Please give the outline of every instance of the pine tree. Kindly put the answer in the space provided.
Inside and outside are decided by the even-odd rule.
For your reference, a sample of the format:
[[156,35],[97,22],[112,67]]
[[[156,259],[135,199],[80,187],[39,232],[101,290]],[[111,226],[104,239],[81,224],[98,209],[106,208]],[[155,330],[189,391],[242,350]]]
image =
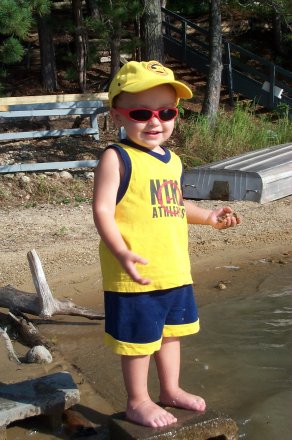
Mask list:
[[221,0],[209,0],[210,7],[209,12],[209,57],[210,63],[207,82],[206,92],[202,108],[202,113],[207,115],[211,125],[215,126],[216,117],[219,106],[221,85],[221,77],[223,65],[222,60],[222,43],[221,20]]
[[135,53],[140,44],[139,37],[135,32],[135,25],[141,12],[140,0],[97,0],[97,6],[100,16],[101,17],[93,17],[89,20],[87,20],[87,26],[97,35],[100,40],[100,46],[104,49],[110,51],[111,57],[111,77],[116,73],[120,66],[120,60],[121,50],[130,53]]
[[141,52],[143,60],[149,61],[152,60],[156,60],[164,63],[164,51],[162,31],[161,3],[161,0],[140,0],[143,7],[143,11],[140,22],[141,22],[141,33],[142,43]]
[[23,43],[34,22],[33,15],[35,13],[43,14],[49,11],[51,2],[51,0],[1,0],[0,5],[0,62],[2,65],[15,63],[21,61],[25,53]]

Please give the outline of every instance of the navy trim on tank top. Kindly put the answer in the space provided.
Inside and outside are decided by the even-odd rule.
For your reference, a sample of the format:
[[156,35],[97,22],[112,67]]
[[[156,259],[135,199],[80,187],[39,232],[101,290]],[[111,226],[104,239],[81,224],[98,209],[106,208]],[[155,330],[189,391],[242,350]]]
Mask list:
[[135,148],[148,154],[156,158],[165,163],[167,163],[169,162],[171,157],[170,152],[168,149],[162,146],[161,148],[162,148],[165,154],[163,155],[154,152],[144,147],[139,145],[128,139],[123,139],[119,142],[129,146]]
[[[123,162],[124,166],[124,175],[120,183],[117,195],[116,204],[117,204],[121,201],[127,190],[129,185],[132,170],[132,166],[130,158],[127,152],[120,145],[116,144],[111,144],[106,148],[114,148],[119,154]],[[139,145],[127,139],[122,139],[119,143],[135,148],[144,152],[152,156],[165,163],[168,163],[171,157],[170,151],[167,148],[163,147],[162,148],[166,154],[162,155],[151,151],[146,148]],[[183,174],[182,172],[181,181],[181,186],[183,179]]]
[[130,180],[132,170],[131,161],[129,156],[127,152],[121,147],[117,144],[112,144],[107,147],[108,148],[112,148],[116,150],[120,156],[123,162],[124,166],[124,175],[122,179],[121,180],[118,191],[116,200],[116,204],[118,204],[121,200],[125,194],[128,188]]

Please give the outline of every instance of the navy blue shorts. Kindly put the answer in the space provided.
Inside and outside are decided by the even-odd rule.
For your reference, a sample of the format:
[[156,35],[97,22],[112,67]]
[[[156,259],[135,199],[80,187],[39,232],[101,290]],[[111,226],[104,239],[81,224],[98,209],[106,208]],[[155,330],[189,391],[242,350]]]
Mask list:
[[163,337],[177,337],[192,334],[199,331],[199,322],[197,309],[192,285],[188,285],[172,289],[151,292],[135,293],[104,292],[105,316],[105,341],[107,345],[110,345],[115,353],[123,355],[149,355],[160,349]]

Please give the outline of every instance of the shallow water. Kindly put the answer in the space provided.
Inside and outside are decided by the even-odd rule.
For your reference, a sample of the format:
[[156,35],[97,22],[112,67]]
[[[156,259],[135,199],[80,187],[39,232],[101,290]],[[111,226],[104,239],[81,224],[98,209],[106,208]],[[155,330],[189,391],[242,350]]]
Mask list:
[[286,440],[291,439],[292,421],[291,412],[292,402],[292,274],[287,272],[279,280],[269,276],[261,285],[257,294],[230,299],[203,306],[200,311],[202,330],[196,338],[187,338],[183,344],[184,360],[182,365],[184,386],[195,389],[200,387],[200,393],[204,395],[209,405],[213,408],[222,409],[238,422],[240,430],[240,438],[273,440],[277,439]]
[[[182,372],[181,381],[184,388],[205,397],[209,407],[228,414],[238,423],[241,438],[255,440],[261,439],[270,440],[290,440],[292,428],[291,408],[292,402],[292,275],[287,265],[276,275],[269,276],[262,279],[256,292],[235,296],[224,299],[224,295],[218,300],[200,307],[201,332],[197,335],[182,338]],[[118,409],[123,409],[125,398],[119,364],[119,358],[100,345],[97,359],[94,353],[87,352],[87,377],[95,382],[96,389]],[[149,385],[153,398],[158,398],[158,384],[153,363],[150,372]]]
[[[199,280],[198,284],[205,287],[209,283],[209,291],[199,308],[200,313],[201,329],[199,334],[182,338],[182,365],[181,384],[186,390],[202,395],[211,409],[225,413],[233,418],[238,423],[241,439],[256,440],[290,440],[292,429],[292,281],[291,264],[268,266],[264,261],[255,266],[246,267],[239,281],[231,270],[227,276],[221,270],[220,275],[232,280],[226,291],[218,291],[214,287],[212,276],[219,276],[213,271],[204,279]],[[125,396],[122,381],[119,358],[103,345],[103,324],[91,322],[75,317],[62,317],[50,323],[44,324],[38,328],[47,336],[57,335],[59,346],[67,360],[78,367],[97,392],[118,411],[124,410]],[[97,282],[92,271],[88,275],[83,271],[79,281],[70,283],[62,277],[63,282],[67,283],[68,292],[73,289],[83,297],[86,306],[86,287],[90,295],[97,290]],[[153,362],[150,369],[149,386],[153,400],[158,399],[158,383]],[[46,439],[64,438],[63,435],[38,435],[37,430],[30,433],[35,440]],[[64,292],[64,287],[57,279],[52,287],[54,292],[58,289]],[[256,279],[253,290],[249,290],[247,277]],[[25,433],[8,438],[19,439],[26,438],[29,432]],[[101,305],[101,295],[96,302]]]

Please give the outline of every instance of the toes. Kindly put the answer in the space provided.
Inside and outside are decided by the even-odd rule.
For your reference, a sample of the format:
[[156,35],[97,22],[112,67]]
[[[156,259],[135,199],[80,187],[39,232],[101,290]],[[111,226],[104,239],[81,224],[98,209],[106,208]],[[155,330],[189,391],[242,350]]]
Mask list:
[[182,390],[181,391],[177,393],[176,392],[174,396],[167,396],[167,398],[161,399],[163,398],[160,399],[163,404],[167,406],[180,407],[178,408],[190,409],[190,410],[203,412],[206,408],[206,404],[204,399],[199,396],[193,395]]
[[132,408],[127,410],[127,415],[128,419],[136,423],[146,426],[154,427],[154,428],[158,427],[162,427],[176,422],[177,420],[172,414],[166,411],[157,405],[153,402],[145,402],[141,405],[139,405],[134,409]]
[[193,408],[198,411],[204,411],[206,408],[206,404],[204,400],[205,399],[203,399],[199,397],[195,399],[193,403]]
[[169,425],[177,422],[177,418],[176,418],[170,413],[166,412],[160,415],[161,416],[156,417],[154,421],[156,425],[155,427],[161,427]]

